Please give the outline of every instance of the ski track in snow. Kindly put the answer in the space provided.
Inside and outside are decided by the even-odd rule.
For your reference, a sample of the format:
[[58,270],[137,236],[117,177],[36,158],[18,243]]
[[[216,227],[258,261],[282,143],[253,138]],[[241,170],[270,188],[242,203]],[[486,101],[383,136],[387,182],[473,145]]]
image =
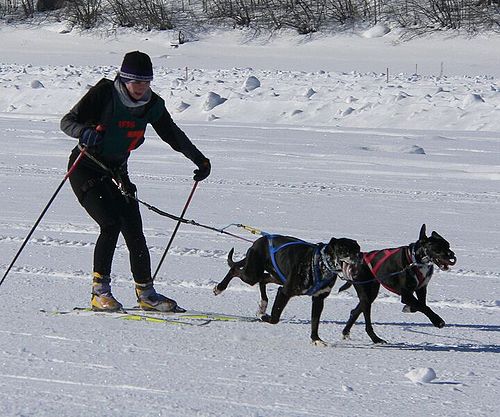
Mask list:
[[[324,195],[328,196],[342,194],[381,195],[387,197],[404,197],[415,200],[424,201],[461,202],[465,201],[490,202],[500,204],[500,192],[456,192],[437,190],[428,190],[401,188],[403,189],[352,185],[346,184],[333,184],[329,182],[311,182],[285,183],[273,180],[261,180],[233,181],[221,179],[210,180],[211,185],[215,187],[227,187],[236,188],[243,187],[250,192],[280,191],[298,195],[306,193],[310,195]],[[34,165],[28,166],[4,167],[0,166],[0,175],[9,178],[13,175],[25,175],[29,177],[42,175],[55,180],[64,176],[65,171],[61,169],[54,169],[44,168]],[[136,177],[149,181],[161,183],[177,183],[176,179],[171,177],[146,175],[140,174]]]

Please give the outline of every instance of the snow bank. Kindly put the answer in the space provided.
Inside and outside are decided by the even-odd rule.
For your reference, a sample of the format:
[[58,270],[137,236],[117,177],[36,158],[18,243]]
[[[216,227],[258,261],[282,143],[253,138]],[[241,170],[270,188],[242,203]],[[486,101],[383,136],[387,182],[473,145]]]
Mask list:
[[371,28],[362,33],[363,38],[377,38],[385,36],[386,34],[390,32],[390,28],[385,25],[381,24],[374,26]]

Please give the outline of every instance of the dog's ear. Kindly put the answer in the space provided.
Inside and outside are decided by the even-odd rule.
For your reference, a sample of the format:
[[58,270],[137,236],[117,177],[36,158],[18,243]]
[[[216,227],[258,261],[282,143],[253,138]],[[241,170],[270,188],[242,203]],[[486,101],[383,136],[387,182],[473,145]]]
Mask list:
[[338,240],[334,237],[332,237],[329,242],[328,245],[329,246],[334,247],[334,246],[337,241]]
[[434,231],[432,231],[431,236],[431,237],[436,239],[445,240],[440,234]]
[[329,242],[327,246],[327,250],[330,255],[330,256],[334,256],[335,252],[337,251],[338,241],[339,239],[332,237]]
[[419,234],[419,240],[423,240],[427,238],[426,233],[426,226],[424,223],[421,227]]

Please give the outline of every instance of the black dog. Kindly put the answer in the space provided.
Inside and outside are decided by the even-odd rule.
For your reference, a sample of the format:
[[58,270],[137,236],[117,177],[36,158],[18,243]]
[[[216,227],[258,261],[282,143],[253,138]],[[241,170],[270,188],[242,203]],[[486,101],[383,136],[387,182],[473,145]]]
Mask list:
[[352,326],[362,312],[365,319],[365,330],[374,343],[387,343],[374,333],[371,321],[371,305],[376,298],[381,284],[386,288],[401,296],[401,300],[405,305],[403,311],[408,312],[420,311],[427,316],[434,326],[441,328],[445,325],[444,320],[426,305],[427,285],[432,276],[434,264],[442,270],[447,270],[456,263],[456,258],[454,253],[450,248],[449,242],[433,230],[430,237],[426,237],[426,228],[425,224],[421,226],[419,240],[407,246],[363,253],[363,263],[358,273],[353,280],[340,287],[339,292],[349,288],[353,283],[359,298],[359,303],[351,312],[349,320],[343,330],[344,338],[348,338]]
[[[361,264],[360,247],[355,240],[344,238],[332,238],[328,244],[314,244],[303,241],[296,238],[278,235],[266,235],[256,240],[248,250],[245,258],[237,262],[232,261],[233,249],[229,252],[228,261],[230,269],[226,276],[213,290],[216,296],[226,289],[229,283],[234,277],[238,277],[247,284],[252,285],[259,284],[261,296],[260,307],[258,313],[262,321],[273,324],[278,323],[283,310],[291,297],[301,295],[312,295],[311,334],[312,343],[319,345],[325,344],[318,335],[319,320],[324,306],[324,300],[330,293],[338,276],[345,279],[351,279]],[[268,302],[266,287],[270,283],[280,285],[273,306],[271,315],[266,314]]]

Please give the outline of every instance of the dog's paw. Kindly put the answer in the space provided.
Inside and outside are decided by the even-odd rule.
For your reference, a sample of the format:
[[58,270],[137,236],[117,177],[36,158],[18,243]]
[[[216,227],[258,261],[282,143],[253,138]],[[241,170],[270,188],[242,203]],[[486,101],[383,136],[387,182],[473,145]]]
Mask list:
[[431,315],[430,318],[433,325],[438,328],[442,328],[445,326],[445,322],[440,316],[436,315]]
[[218,289],[218,286],[216,286],[213,288],[213,292],[215,296],[216,296],[222,293],[222,291]]
[[320,339],[316,339],[318,340],[312,340],[311,343],[314,346],[323,347],[327,347],[328,345],[329,344]]
[[436,321],[434,324],[434,326],[438,328],[442,328],[445,327],[446,324],[444,320],[441,319],[440,321]]
[[261,316],[260,319],[263,322],[270,323],[271,319],[271,316],[267,314],[265,314]]
[[269,314],[265,314],[260,317],[261,322],[262,321],[271,324],[277,324],[279,320],[278,321],[273,319],[272,316],[268,315]]
[[372,339],[373,341],[373,343],[378,344],[387,344],[387,340],[386,342],[385,340],[378,337]]
[[350,332],[345,332],[347,333],[343,333],[343,339],[345,340],[349,340],[350,338]]

